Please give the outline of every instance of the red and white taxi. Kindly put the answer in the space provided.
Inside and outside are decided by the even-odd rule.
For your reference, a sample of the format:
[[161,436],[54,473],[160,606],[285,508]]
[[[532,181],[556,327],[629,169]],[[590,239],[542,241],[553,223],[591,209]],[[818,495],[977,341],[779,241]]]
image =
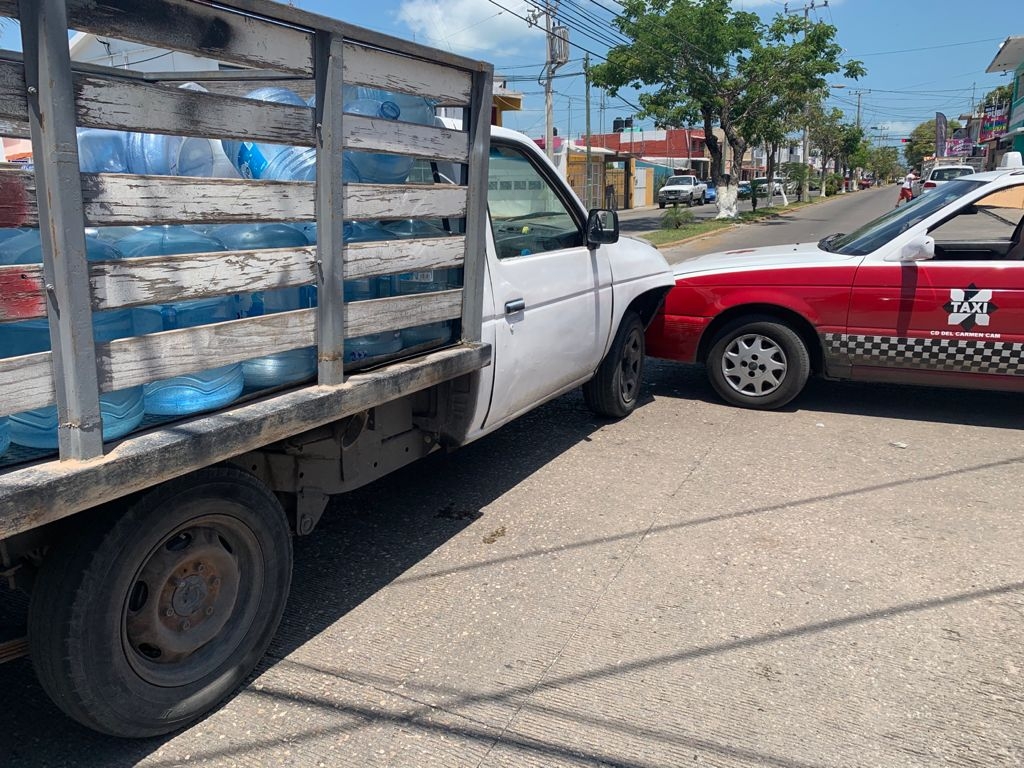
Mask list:
[[847,234],[832,235],[814,244],[740,250],[708,255],[677,265],[675,285],[645,336],[648,356],[705,363],[712,387],[730,404],[759,409],[779,408],[800,393],[812,371],[827,378],[1024,391],[1024,171],[1019,153],[1007,153],[999,170],[957,178]]

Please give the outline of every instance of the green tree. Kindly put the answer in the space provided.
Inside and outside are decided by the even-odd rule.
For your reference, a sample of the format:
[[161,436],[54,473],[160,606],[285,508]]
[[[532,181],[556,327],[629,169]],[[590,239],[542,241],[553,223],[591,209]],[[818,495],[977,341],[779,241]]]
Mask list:
[[837,158],[840,172],[845,177],[849,169],[856,166],[852,159],[860,149],[864,141],[864,134],[863,129],[851,124],[845,124],[841,126],[839,149]]
[[844,141],[845,127],[843,123],[844,113],[836,108],[826,111],[822,105],[819,103],[812,106],[809,112],[809,138],[812,144],[819,150],[821,161],[822,185],[822,195],[828,194],[824,181],[829,163],[835,161],[840,155]]
[[982,102],[982,106],[992,106],[1009,105],[1013,97],[1013,88],[1012,84],[1005,84],[997,87],[985,95]]
[[886,180],[895,177],[900,169],[897,148],[892,146],[873,147],[869,152],[867,167],[876,179]]
[[[936,152],[936,122],[934,118],[920,124],[911,131],[910,142],[904,145],[904,155],[908,167],[912,169],[919,168],[925,157],[934,156]],[[949,120],[948,125],[948,133],[950,134],[961,127],[960,123],[956,120]]]
[[[762,113],[771,110],[772,103],[791,99],[801,108],[812,91],[825,87],[825,77],[840,70],[841,47],[834,41],[835,27],[794,16],[779,16],[767,27],[756,14],[735,10],[729,0],[623,0],[615,25],[632,42],[611,48],[606,62],[593,69],[594,82],[615,93],[624,86],[652,88],[639,96],[643,117],[652,117],[659,125],[676,126],[699,120],[703,125],[719,195],[721,216],[737,216],[736,195],[742,159]],[[712,129],[719,125],[733,154],[730,168],[724,169],[723,148]],[[865,71],[859,62],[851,62],[844,69],[848,77],[857,77]]]

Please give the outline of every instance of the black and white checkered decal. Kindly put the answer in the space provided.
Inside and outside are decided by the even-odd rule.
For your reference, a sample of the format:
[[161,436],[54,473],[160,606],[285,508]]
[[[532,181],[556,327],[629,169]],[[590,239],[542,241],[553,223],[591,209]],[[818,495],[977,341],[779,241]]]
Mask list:
[[939,338],[918,338],[837,334],[825,334],[826,347],[831,355],[841,358],[848,357],[850,364],[857,365],[910,368],[936,371],[1012,375],[1024,375],[1024,344],[982,340]]

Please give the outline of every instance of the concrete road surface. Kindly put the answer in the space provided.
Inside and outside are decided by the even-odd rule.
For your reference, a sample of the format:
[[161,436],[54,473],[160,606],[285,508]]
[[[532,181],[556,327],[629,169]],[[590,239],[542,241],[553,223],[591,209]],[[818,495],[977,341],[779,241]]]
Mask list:
[[242,690],[202,722],[168,738],[128,742],[99,737],[69,722],[40,692],[27,659],[0,666],[0,760],[3,766],[351,766],[355,767],[718,766],[789,768],[1024,765],[1024,518],[1021,513],[1024,413],[1019,396],[816,382],[785,411],[764,413],[726,407],[714,397],[700,368],[651,361],[641,408],[620,423],[595,420],[574,392],[457,453],[433,457],[335,502],[314,536],[296,541],[296,574],[285,620],[267,658]]

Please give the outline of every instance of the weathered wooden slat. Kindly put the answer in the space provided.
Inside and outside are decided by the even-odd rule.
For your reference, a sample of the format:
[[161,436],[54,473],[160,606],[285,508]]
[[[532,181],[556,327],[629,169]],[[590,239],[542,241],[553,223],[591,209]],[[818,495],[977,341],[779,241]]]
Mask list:
[[[68,23],[71,28],[108,37],[145,43],[159,48],[179,50],[225,62],[309,74],[312,70],[312,35],[307,31],[272,23],[263,19],[234,13],[189,0],[67,0]],[[3,0],[0,4],[0,15],[17,16],[17,0]]]
[[125,130],[218,138],[250,139],[270,143],[307,146],[316,144],[312,110],[307,107],[202,92],[184,88],[81,75],[75,75],[77,120],[80,125]]
[[230,0],[222,4],[238,9],[276,19],[289,24],[295,24],[313,29],[319,29],[349,39],[357,40],[363,44],[433,61],[449,66],[471,70],[491,66],[485,63],[466,58],[450,52],[426,46],[352,25],[341,21],[303,11],[291,4],[285,5],[279,2],[264,0]]
[[[76,73],[74,77],[76,98],[76,119],[80,126],[216,138],[231,138],[301,146],[315,146],[314,114],[310,108],[215,93],[206,93],[177,87]],[[353,115],[345,118],[344,145],[356,150],[400,153],[422,158],[465,162],[468,155],[468,134],[448,129]],[[0,60],[0,118],[7,118],[13,130],[27,119],[23,65],[19,62]],[[291,83],[278,83],[290,88]]]
[[0,174],[0,227],[38,226],[38,208],[36,196],[36,185],[34,173],[28,171],[1,169]]
[[46,307],[43,295],[44,278],[42,265],[16,265],[0,267],[0,321],[26,319],[45,316]]
[[[159,304],[224,294],[241,293],[312,284],[315,280],[316,246],[294,248],[146,257],[89,264],[93,309],[98,310]],[[344,274],[347,280],[370,276],[459,267],[464,263],[465,242],[462,236],[373,242],[347,245]],[[0,322],[45,317],[46,307],[43,295],[43,271],[40,265],[0,266]]]
[[207,368],[213,360],[218,365],[226,365],[276,352],[309,346],[314,343],[312,310],[299,310],[116,340],[97,346],[97,363],[100,373],[100,383],[102,391],[112,391]]
[[386,90],[421,95],[448,104],[468,104],[471,91],[471,73],[435,63],[393,54],[389,52],[348,43],[345,47],[344,78],[346,82],[359,83]]
[[[305,309],[118,340],[96,346],[102,391],[113,391],[205,368],[214,360],[221,366],[265,355],[315,345],[315,309]],[[349,338],[454,318],[461,316],[461,289],[435,293],[404,296],[348,304],[345,337]]]
[[[116,340],[95,345],[100,391],[106,392],[123,389],[209,367],[211,360],[226,365],[265,355],[315,344],[315,309],[305,309]],[[457,318],[461,315],[461,288],[447,291],[392,297],[348,304],[345,339]],[[0,415],[51,405],[55,397],[51,371],[51,352],[0,360]]]
[[[94,309],[98,310],[157,304],[234,293],[246,293],[313,284],[315,280],[316,245],[302,248],[289,248],[147,257],[118,261],[92,263],[90,271]],[[347,246],[344,274],[346,279],[461,266],[464,254],[464,238],[457,236],[374,243],[360,243]],[[0,319],[4,318],[4,300],[0,298]],[[4,275],[0,268],[0,287]]]
[[[82,174],[82,191],[87,226],[193,223],[228,223],[262,221],[310,221],[314,219],[314,183],[131,175],[127,174]],[[427,215],[431,218],[462,217],[466,207],[467,188],[453,185],[397,185],[349,184],[345,187],[345,219],[368,220],[415,218]],[[0,227],[38,226],[38,211],[32,174],[24,171],[0,171]]]
[[386,152],[409,155],[420,158],[444,160],[466,164],[469,155],[468,134],[453,130],[346,114],[344,118],[344,140],[346,149]]
[[[23,63],[19,60],[4,58],[4,52],[0,52],[0,118],[21,123],[26,123],[24,132],[28,133],[27,118],[27,105]],[[7,132],[2,135],[12,135]]]
[[103,458],[88,462],[47,462],[0,472],[0,540],[11,536],[244,453],[479,369],[490,363],[491,347],[482,344],[464,345],[436,351],[407,362],[392,363],[381,369],[349,376],[343,384],[330,387],[307,386],[216,413],[186,419],[167,428],[144,432],[111,447]]
[[347,245],[344,274],[346,279],[354,279],[366,276],[441,269],[462,266],[465,258],[465,238],[461,236],[360,243]]
[[454,185],[397,185],[347,184],[345,196],[345,218],[355,220],[372,220],[428,217],[433,218],[458,218],[465,215],[467,200],[467,188]]
[[314,280],[315,245],[302,248],[293,248],[145,257],[119,261],[92,263],[90,271],[94,310],[168,303],[223,294],[244,293],[308,284]]
[[346,339],[374,333],[405,328],[461,317],[462,288],[432,293],[406,295],[351,303],[347,305]]
[[11,138],[30,138],[30,131],[27,123],[15,120],[11,120],[0,118],[0,136]]
[[0,359],[0,414],[7,414],[54,404],[56,395],[52,375],[52,352],[43,352],[30,355]]

